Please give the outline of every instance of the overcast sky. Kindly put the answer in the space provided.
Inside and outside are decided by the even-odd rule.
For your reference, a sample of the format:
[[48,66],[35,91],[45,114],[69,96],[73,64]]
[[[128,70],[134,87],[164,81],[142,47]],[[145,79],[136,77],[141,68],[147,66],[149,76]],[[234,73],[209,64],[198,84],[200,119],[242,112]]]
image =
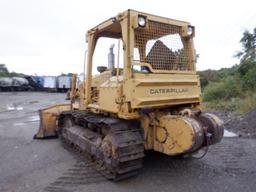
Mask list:
[[[186,0],[110,0],[103,1],[95,0],[90,1],[80,0],[0,0],[0,63],[6,64],[9,70],[28,74],[49,75],[57,75],[61,73],[75,72],[79,73],[83,71],[84,53],[86,49],[85,36],[86,31],[103,21],[129,8],[162,16],[187,21],[196,27],[195,47],[200,57],[197,64],[197,69],[202,70],[210,68],[217,69],[224,67],[229,67],[238,62],[233,56],[235,52],[240,49],[239,41],[244,30],[252,30],[256,25],[256,0],[214,0],[210,1],[200,0],[196,1]],[[106,61],[103,65],[108,63],[105,55]]]

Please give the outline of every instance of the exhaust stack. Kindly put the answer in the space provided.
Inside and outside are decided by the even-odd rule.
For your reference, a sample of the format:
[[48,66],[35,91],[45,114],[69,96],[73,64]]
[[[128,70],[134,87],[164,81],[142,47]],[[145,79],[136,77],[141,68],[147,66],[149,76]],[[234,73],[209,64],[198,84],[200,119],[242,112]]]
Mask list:
[[110,70],[114,69],[115,65],[115,56],[113,52],[114,46],[116,45],[113,44],[110,46],[110,50],[108,51],[110,51],[108,55],[108,69]]

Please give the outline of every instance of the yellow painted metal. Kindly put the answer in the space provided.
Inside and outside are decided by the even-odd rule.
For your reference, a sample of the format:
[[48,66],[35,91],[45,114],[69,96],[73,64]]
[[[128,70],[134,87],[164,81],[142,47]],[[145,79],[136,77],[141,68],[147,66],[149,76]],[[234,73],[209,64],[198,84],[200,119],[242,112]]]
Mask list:
[[92,81],[92,87],[97,87],[99,88],[101,84],[102,84],[108,81],[112,76],[111,71],[104,71],[104,72],[98,75],[93,76]]
[[[119,107],[118,103],[117,105],[115,98],[116,100],[118,93],[119,89],[117,88],[106,88],[102,87],[100,88],[99,99],[99,105],[100,109],[107,112],[118,113]],[[108,102],[105,101],[108,100]]]
[[131,107],[134,108],[157,107],[164,106],[162,107],[177,105],[182,104],[195,103],[199,105],[201,100],[200,87],[198,76],[194,75],[181,75],[175,74],[171,75],[167,74],[142,74],[138,73],[134,74],[134,78],[129,80],[125,85],[125,89],[124,90],[127,100],[131,102]]
[[174,155],[183,153],[189,150],[193,147],[194,143],[194,134],[193,125],[189,122],[183,117],[171,116],[172,115],[167,115],[160,118],[160,125],[156,127],[156,132],[163,130],[165,131],[165,140],[161,143],[157,138],[155,143],[154,144],[154,150],[159,151],[169,155]]
[[56,136],[57,128],[57,120],[58,116],[61,112],[71,110],[71,104],[59,104],[61,105],[56,105],[43,109],[39,110],[40,122],[40,126],[38,132],[34,137],[38,139],[40,139],[48,137]]
[[[194,106],[200,105],[201,100],[199,80],[195,72],[195,57],[192,37],[189,37],[188,32],[189,23],[187,22],[161,17],[132,10],[128,10],[109,19],[93,28],[87,32],[88,51],[87,58],[86,83],[82,92],[85,92],[84,98],[80,97],[80,105],[83,105],[83,109],[100,112],[109,112],[113,113],[121,118],[130,119],[139,117],[137,110],[141,108],[158,107],[165,107],[183,104],[194,104]],[[178,70],[174,68],[167,67],[166,70],[162,67],[153,67],[158,65],[147,63],[145,59],[145,50],[143,48],[150,39],[159,38],[168,34],[173,35],[180,36],[184,49],[188,52],[186,56],[187,62],[186,70]],[[124,67],[118,79],[114,80],[109,71],[94,77],[92,75],[93,55],[97,40],[102,37],[107,37],[121,39],[123,45]],[[134,65],[148,67],[151,72],[146,74],[133,72]],[[147,20],[147,26],[143,28],[138,27],[138,16],[144,16]],[[135,61],[134,49],[139,48],[141,57],[140,61]],[[158,57],[154,57],[151,61],[155,63]],[[181,61],[176,59],[177,63]],[[186,65],[182,59],[183,65]],[[161,93],[157,93],[159,89]]]
[[[37,137],[41,138],[47,135],[52,135],[56,132],[57,116],[62,111],[71,109],[84,110],[96,113],[103,113],[123,119],[135,119],[139,120],[144,131],[145,150],[155,150],[170,155],[175,155],[190,152],[202,146],[203,128],[199,121],[195,118],[191,118],[192,110],[201,109],[201,90],[199,78],[196,73],[195,61],[196,57],[193,41],[194,33],[189,35],[188,30],[191,25],[187,22],[161,17],[132,10],[128,10],[109,19],[93,28],[87,32],[86,37],[88,48],[87,56],[86,77],[85,81],[81,83],[79,87],[75,87],[77,79],[75,75],[72,82],[71,100],[72,105],[61,106],[49,108],[40,111],[41,124]],[[92,76],[94,52],[98,39],[102,37],[114,38],[122,41],[123,49],[123,69],[117,66],[117,70],[113,69],[105,71],[98,75]],[[146,17],[146,26],[141,28],[138,24],[138,16]],[[170,37],[170,36],[175,38],[167,45],[161,42]],[[152,42],[151,50],[147,50],[146,46]],[[170,111],[177,112],[171,116]],[[142,112],[145,110],[151,110],[152,112]],[[183,108],[190,109],[184,112]],[[173,45],[176,50],[169,47]],[[136,66],[141,69],[136,71]]]
[[164,143],[167,139],[168,138],[168,134],[167,130],[163,127],[157,127],[156,134],[156,140],[161,143]]
[[[82,82],[79,87],[76,86],[77,76],[73,76],[71,93],[70,93],[72,108],[100,113],[101,112],[108,112],[121,118],[126,119],[137,119],[141,118],[140,109],[145,108],[166,108],[181,105],[187,105],[195,107],[200,106],[201,100],[200,86],[198,77],[195,71],[195,57],[193,43],[193,37],[188,35],[188,31],[189,23],[132,10],[128,10],[105,21],[88,31],[86,35],[86,39],[88,44],[87,61],[85,82]],[[93,56],[97,41],[100,37],[108,37],[122,40],[123,48],[123,55],[124,67],[120,71],[117,76],[113,76],[111,71],[109,70],[95,76],[92,75],[93,61]],[[182,65],[186,65],[185,61],[188,63],[183,70],[173,67],[168,66],[168,63],[172,62],[172,58],[166,57],[167,64],[156,64],[158,58],[157,54],[153,54],[151,58],[147,60],[144,46],[149,41],[160,38],[165,38],[166,35],[175,35],[180,38],[181,46],[183,43],[183,49],[190,53],[181,57],[188,60],[175,60],[177,62],[182,61]],[[137,72],[133,70],[134,65],[148,67],[150,72],[146,73]],[[138,26],[138,16],[142,16],[146,18],[146,26],[142,28]],[[134,50],[139,48],[140,56],[140,61],[135,60]],[[182,54],[177,52],[176,55]]]
[[192,116],[171,115],[166,112],[153,112],[148,115],[143,115],[141,119],[141,126],[144,131],[144,137],[145,143],[144,145],[146,150],[153,150],[164,153],[171,156],[192,152],[199,149],[202,145],[204,141],[204,130],[202,124],[198,121]]

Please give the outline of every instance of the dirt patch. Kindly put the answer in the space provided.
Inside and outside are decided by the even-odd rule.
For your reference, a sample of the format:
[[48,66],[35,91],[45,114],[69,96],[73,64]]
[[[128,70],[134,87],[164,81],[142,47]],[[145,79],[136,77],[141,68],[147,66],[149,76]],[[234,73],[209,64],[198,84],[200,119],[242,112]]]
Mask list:
[[213,112],[214,113],[217,115],[224,121],[225,125],[225,129],[226,129],[235,133],[239,136],[241,137],[252,138],[256,138],[256,109],[254,109],[244,114],[240,114],[232,112],[227,111],[223,111]]

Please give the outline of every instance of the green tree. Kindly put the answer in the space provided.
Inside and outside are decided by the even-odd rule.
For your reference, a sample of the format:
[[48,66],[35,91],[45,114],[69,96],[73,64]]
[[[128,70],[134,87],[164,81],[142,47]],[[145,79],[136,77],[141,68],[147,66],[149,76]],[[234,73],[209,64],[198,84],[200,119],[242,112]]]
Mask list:
[[256,61],[256,26],[253,30],[253,32],[251,33],[247,30],[243,33],[243,37],[241,38],[240,42],[242,45],[242,51],[239,51],[236,55],[236,57],[241,58],[241,61],[239,62],[243,63],[245,61]]
[[240,60],[240,65],[238,69],[238,72],[240,76],[243,90],[251,90],[251,89],[255,90],[256,88],[256,40],[256,28],[251,32],[248,31],[248,30],[243,33],[243,36],[240,41],[242,45],[242,51],[238,52],[236,56],[241,59]]

